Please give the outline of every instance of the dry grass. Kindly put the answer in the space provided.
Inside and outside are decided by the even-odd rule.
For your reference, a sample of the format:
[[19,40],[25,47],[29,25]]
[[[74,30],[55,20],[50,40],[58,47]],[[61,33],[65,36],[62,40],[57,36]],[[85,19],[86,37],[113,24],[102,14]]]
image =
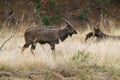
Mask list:
[[[72,57],[79,52],[83,52],[84,54],[89,53],[89,56],[92,58],[89,58],[89,64],[96,64],[99,66],[113,67],[119,69],[120,69],[120,53],[119,55],[120,47],[120,41],[118,40],[105,40],[98,42],[89,40],[88,42],[84,42],[84,37],[86,36],[83,36],[85,32],[82,34],[74,35],[73,38],[69,38],[63,42],[60,42],[60,44],[56,45],[56,59],[54,63],[52,52],[49,45],[47,44],[42,46],[46,49],[44,50],[38,43],[35,51],[36,55],[37,56],[33,57],[29,49],[26,49],[23,55],[21,53],[21,48],[24,44],[24,38],[19,36],[22,36],[21,33],[17,33],[13,38],[6,43],[2,50],[0,50],[0,70],[7,70],[12,69],[19,70],[28,70],[35,69],[48,68],[52,69],[56,67],[70,66],[70,58]],[[12,33],[8,34],[6,32],[6,36],[2,36],[1,34],[0,43],[1,45],[11,34]],[[63,56],[64,54],[64,58]],[[68,62],[65,62],[66,61]]]
[[[64,78],[66,76],[72,77],[70,76],[72,75],[76,75],[75,80],[81,79],[84,80],[90,80],[92,79],[97,80],[102,79],[103,76],[104,78],[103,80],[109,79],[118,80],[119,80],[119,77],[118,77],[120,74],[119,69],[120,71],[120,52],[119,54],[120,48],[120,41],[118,40],[114,40],[110,39],[106,40],[101,40],[103,41],[98,42],[94,39],[95,40],[88,40],[88,42],[84,42],[85,36],[89,31],[90,33],[90,29],[87,30],[83,32],[79,32],[79,34],[73,36],[72,38],[70,37],[63,42],[60,42],[60,43],[56,45],[56,57],[55,62],[53,58],[52,52],[49,45],[48,44],[42,45],[41,47],[41,45],[37,44],[37,46],[35,50],[35,57],[31,54],[30,50],[30,46],[29,48],[25,50],[23,56],[21,53],[21,47],[24,45],[25,41],[24,43],[23,31],[26,29],[22,29],[16,32],[18,33],[6,43],[0,52],[0,71],[28,71],[51,70],[56,69],[60,72],[47,72],[46,74],[42,75],[41,76],[45,78],[52,78],[51,76],[56,76],[58,77],[53,79],[57,80],[56,79],[61,76]],[[3,42],[11,36],[11,35],[16,31],[12,30],[5,29],[0,32],[0,46],[1,46]],[[120,35],[120,33],[119,29],[113,29],[113,35]],[[111,75],[113,75],[112,79],[108,77]],[[22,80],[27,80],[26,77]],[[38,80],[41,78],[39,75]],[[11,80],[16,80],[15,78]],[[44,47],[44,49],[43,50],[42,46]],[[109,72],[107,73],[104,72]],[[42,79],[45,80],[47,79]],[[1,72],[0,74],[1,76]],[[77,76],[76,74],[77,72]]]

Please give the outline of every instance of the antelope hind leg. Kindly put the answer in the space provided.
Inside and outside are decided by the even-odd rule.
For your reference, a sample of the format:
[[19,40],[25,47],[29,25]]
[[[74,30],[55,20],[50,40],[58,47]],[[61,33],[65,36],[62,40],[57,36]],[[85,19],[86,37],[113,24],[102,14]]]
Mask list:
[[34,51],[36,46],[36,42],[34,42],[31,47],[31,52],[33,56],[35,56]]

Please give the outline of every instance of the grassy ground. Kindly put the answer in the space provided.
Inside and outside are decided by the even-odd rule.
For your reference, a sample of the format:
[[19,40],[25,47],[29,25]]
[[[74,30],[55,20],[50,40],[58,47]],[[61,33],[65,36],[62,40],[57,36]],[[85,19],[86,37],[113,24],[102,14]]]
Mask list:
[[[0,80],[119,80],[120,78],[120,52],[119,54],[120,48],[120,41],[118,40],[110,40],[112,39],[105,40],[98,42],[96,42],[95,38],[93,41],[91,40],[87,41],[89,42],[84,42],[85,34],[90,31],[87,31],[80,33],[77,35],[73,35],[72,39],[70,37],[63,42],[60,42],[60,44],[56,45],[56,58],[54,61],[52,54],[52,52],[49,45],[47,44],[40,46],[42,45],[37,44],[37,46],[35,50],[35,57],[31,54],[30,49],[31,48],[26,49],[23,55],[21,53],[21,48],[24,44],[24,40],[23,33],[21,32],[16,33],[16,35],[8,41],[0,51]],[[1,30],[0,37],[0,44],[1,46],[3,42],[10,37],[12,33],[6,30],[4,34]],[[118,29],[117,31],[116,29],[115,34],[119,34],[119,33]]]

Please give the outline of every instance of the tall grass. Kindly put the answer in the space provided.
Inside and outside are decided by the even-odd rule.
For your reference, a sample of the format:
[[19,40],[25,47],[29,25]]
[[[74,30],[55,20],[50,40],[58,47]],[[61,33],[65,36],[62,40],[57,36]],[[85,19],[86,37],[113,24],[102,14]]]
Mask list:
[[[77,67],[82,65],[83,64],[94,65],[94,64],[98,66],[104,66],[108,68],[110,68],[111,67],[116,69],[120,69],[120,56],[119,52],[120,48],[120,41],[118,40],[109,40],[111,39],[101,41],[99,42],[92,41],[84,42],[84,37],[78,34],[79,35],[74,35],[73,38],[69,38],[63,42],[60,42],[60,44],[56,45],[56,60],[54,61],[50,47],[48,44],[43,45],[43,47],[46,49],[43,49],[38,43],[35,52],[36,57],[33,57],[29,49],[30,48],[26,49],[23,55],[21,53],[21,48],[24,44],[24,38],[22,37],[17,37],[22,34],[18,34],[6,43],[6,44],[0,52],[0,70],[27,70],[42,69],[53,69],[57,67],[61,68],[64,66],[70,67],[69,66],[75,67],[71,64],[77,64]],[[6,37],[5,35],[4,38],[0,38],[0,45],[7,39],[10,34],[6,33]],[[84,34],[80,33],[83,35],[86,35]]]
[[[35,57],[31,54],[30,50],[30,46],[29,48],[25,50],[23,56],[21,53],[21,47],[24,45],[25,41],[24,43],[23,31],[26,29],[20,29],[14,37],[7,42],[0,52],[0,70],[8,70],[6,71],[13,70],[26,70],[51,69],[60,68],[58,69],[65,68],[79,68],[86,65],[87,66],[98,66],[100,67],[102,71],[104,71],[108,69],[110,70],[110,73],[116,73],[120,68],[120,53],[119,55],[120,47],[120,41],[118,40],[113,40],[109,39],[107,40],[103,40],[99,42],[96,42],[94,38],[94,40],[88,40],[88,42],[84,42],[85,36],[90,30],[90,29],[83,32],[83,31],[76,35],[73,35],[72,39],[71,37],[70,37],[63,42],[60,42],[60,43],[56,45],[56,58],[54,61],[53,57],[52,52],[49,45],[47,44],[40,46],[42,45],[37,44],[37,46],[35,50]],[[1,47],[2,43],[12,35],[12,32],[7,29],[4,29],[4,30],[0,32],[0,45]],[[111,22],[113,21],[109,22],[112,33],[114,34],[112,35],[120,35],[120,33],[119,29],[116,29],[112,27],[111,26],[115,26],[113,22]],[[27,24],[23,26],[28,26]],[[89,24],[88,26],[90,26]],[[44,50],[43,48],[44,46]]]

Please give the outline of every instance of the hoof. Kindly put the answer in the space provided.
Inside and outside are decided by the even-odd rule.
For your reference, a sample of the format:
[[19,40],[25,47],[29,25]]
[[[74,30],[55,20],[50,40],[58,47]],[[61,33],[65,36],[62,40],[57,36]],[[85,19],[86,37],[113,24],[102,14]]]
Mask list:
[[22,47],[21,54],[23,54],[23,53],[26,48]]

